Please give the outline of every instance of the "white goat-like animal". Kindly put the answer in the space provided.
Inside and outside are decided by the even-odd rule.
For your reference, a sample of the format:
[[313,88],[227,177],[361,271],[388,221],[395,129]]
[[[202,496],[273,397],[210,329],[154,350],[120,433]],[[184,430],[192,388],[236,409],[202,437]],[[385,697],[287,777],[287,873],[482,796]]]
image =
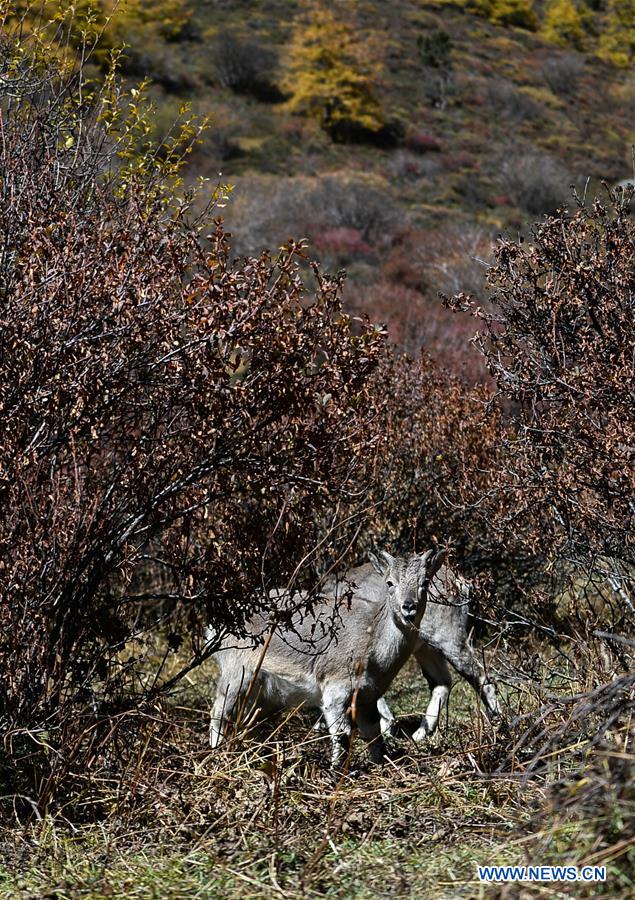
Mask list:
[[[217,655],[220,671],[216,697],[211,715],[210,740],[212,747],[217,747],[225,736],[228,724],[241,717],[250,722],[278,711],[303,706],[320,708],[331,738],[333,764],[337,766],[348,749],[353,720],[366,742],[373,762],[382,762],[385,752],[377,703],[417,645],[429,584],[442,563],[443,551],[430,550],[405,560],[382,553],[380,558],[370,556],[376,580],[364,583],[364,590],[354,590],[346,603],[340,596],[324,597],[312,615],[296,615],[292,630],[274,629],[264,649],[253,645],[242,648],[232,647],[227,639]],[[255,636],[267,631],[266,619],[259,615],[250,622],[249,631]],[[333,618],[336,604],[340,619],[333,634],[327,625]],[[346,579],[341,583],[346,591]]]
[[[483,675],[468,639],[468,623],[470,584],[446,565],[441,565],[432,580],[428,592],[427,603],[413,651],[431,690],[431,698],[420,725],[412,737],[418,743],[431,736],[437,727],[440,714],[447,704],[453,680],[448,663],[472,686],[482,701],[487,712],[495,718],[500,712],[495,682]],[[381,597],[387,588],[370,564],[349,571],[347,578],[363,596]],[[378,700],[382,733],[389,733],[394,723],[394,717],[384,697]],[[332,583],[328,587],[337,594],[343,589]]]

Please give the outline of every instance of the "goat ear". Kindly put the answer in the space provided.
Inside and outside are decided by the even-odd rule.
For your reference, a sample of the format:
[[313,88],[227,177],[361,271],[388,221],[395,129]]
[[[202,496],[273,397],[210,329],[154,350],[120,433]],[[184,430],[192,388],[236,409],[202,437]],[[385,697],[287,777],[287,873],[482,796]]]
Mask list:
[[372,553],[369,553],[369,560],[378,574],[385,576],[391,567],[396,563],[396,559],[386,552],[382,550],[383,551],[379,551],[379,557]]
[[374,553],[370,552],[368,554],[368,558],[371,564],[377,573],[383,576],[384,572],[384,569],[378,557]]

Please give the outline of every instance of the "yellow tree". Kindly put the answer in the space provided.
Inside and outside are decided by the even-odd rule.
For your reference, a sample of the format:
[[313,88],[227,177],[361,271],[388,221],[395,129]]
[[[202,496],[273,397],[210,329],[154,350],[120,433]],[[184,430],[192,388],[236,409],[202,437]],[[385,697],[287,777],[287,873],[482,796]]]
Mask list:
[[289,110],[314,118],[335,139],[343,140],[365,133],[378,133],[384,126],[381,108],[374,92],[374,85],[379,73],[379,64],[372,57],[371,48],[360,41],[350,24],[337,16],[323,3],[313,3],[308,8],[306,16],[300,16],[294,30],[288,54],[283,86],[290,96],[287,106]]
[[467,10],[475,13],[488,19],[497,25],[519,27],[533,32],[537,29],[538,21],[532,0],[464,0],[464,4]]
[[104,8],[116,11],[115,21],[124,32],[127,25],[155,32],[165,39],[172,40],[178,39],[187,28],[192,14],[187,0],[128,0],[123,4],[119,5],[116,0],[102,0]]
[[632,64],[635,59],[635,0],[609,0],[605,22],[605,26],[600,37],[598,55],[617,66],[626,67]]
[[583,49],[585,34],[583,19],[576,5],[574,0],[550,0],[546,7],[545,16],[542,32],[546,39],[561,46],[571,46],[579,50]]
[[492,22],[496,24],[513,26],[525,29],[531,31],[535,31],[538,24],[537,16],[534,9],[532,0],[493,0],[491,7],[491,11],[488,16]]
[[20,23],[24,33],[36,32],[53,35],[55,39],[50,42],[50,50],[56,55],[64,55],[70,45],[71,51],[81,46],[91,47],[96,44],[93,60],[107,67],[111,50],[124,44],[148,47],[154,43],[177,40],[187,34],[192,14],[188,0],[69,0],[0,0],[0,26]]

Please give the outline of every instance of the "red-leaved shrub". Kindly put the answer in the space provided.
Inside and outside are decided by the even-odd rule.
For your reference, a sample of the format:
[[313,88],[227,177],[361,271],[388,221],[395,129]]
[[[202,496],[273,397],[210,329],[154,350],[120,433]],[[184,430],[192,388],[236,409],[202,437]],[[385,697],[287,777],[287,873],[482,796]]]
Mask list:
[[406,136],[404,142],[405,146],[412,152],[422,154],[434,152],[440,152],[443,148],[442,142],[430,134],[419,132],[409,132]]
[[336,257],[342,261],[370,254],[373,248],[364,240],[360,229],[341,227],[327,230],[318,235],[313,240],[318,253]]

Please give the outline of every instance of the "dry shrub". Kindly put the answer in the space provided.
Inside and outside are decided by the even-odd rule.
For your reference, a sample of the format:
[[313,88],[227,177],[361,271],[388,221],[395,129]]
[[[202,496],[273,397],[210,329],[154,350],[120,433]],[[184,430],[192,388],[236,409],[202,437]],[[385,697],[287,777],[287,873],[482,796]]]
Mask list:
[[625,116],[632,116],[635,112],[635,77],[628,73],[621,82],[611,86],[609,90],[609,98],[616,113]]
[[226,212],[226,223],[234,238],[234,248],[241,254],[249,255],[259,252],[262,247],[276,247],[294,234],[314,240],[325,232],[337,229],[353,229],[359,233],[363,242],[374,248],[387,245],[403,216],[387,182],[380,177],[358,173],[337,173],[320,177],[301,176],[286,178],[270,176],[249,176],[237,179],[234,200]]
[[399,231],[395,237],[392,246],[383,256],[381,262],[381,272],[385,280],[399,284],[424,294],[430,287],[428,276],[420,256],[421,250],[429,236],[429,232],[420,229],[406,228]]
[[610,194],[608,207],[596,201],[590,209],[581,205],[575,212],[562,211],[535,228],[532,244],[500,240],[488,279],[491,309],[486,312],[459,296],[453,305],[470,307],[487,327],[477,342],[499,391],[514,411],[514,420],[504,442],[499,487],[508,493],[511,517],[506,524],[535,552],[601,573],[614,580],[623,616],[632,616],[633,606],[623,575],[635,566],[633,512],[635,425],[632,406],[634,379],[632,347],[635,287],[633,280],[635,232],[629,209],[631,192]]
[[438,157],[427,155],[423,156],[406,150],[398,150],[391,157],[389,165],[389,170],[398,178],[410,181],[421,179],[431,179],[437,177],[442,170],[442,165]]
[[519,123],[534,119],[541,115],[541,110],[534,100],[512,83],[502,78],[488,79],[485,85],[485,90],[488,104],[496,114],[515,123]]
[[[632,877],[635,852],[632,837],[635,821],[635,749],[633,745],[632,718],[635,711],[635,677],[632,673],[607,676],[602,661],[605,655],[589,654],[589,644],[580,643],[575,646],[580,661],[587,657],[592,689],[575,690],[568,695],[551,691],[531,712],[524,712],[511,724],[514,735],[496,775],[520,772],[525,795],[530,795],[531,785],[543,784],[539,799],[534,799],[529,808],[533,834],[526,849],[527,862],[531,864],[550,850],[556,853],[556,863],[607,866],[607,889],[612,897],[623,887],[625,896],[632,894]],[[524,824],[516,832],[526,842],[527,828]],[[530,694],[536,691],[536,684],[529,686]]]
[[208,174],[212,178],[216,178],[223,163],[241,155],[240,139],[244,130],[244,122],[231,105],[223,103],[215,103],[207,107],[203,107],[203,111],[209,117],[209,124],[207,128],[202,134],[190,157],[189,165],[192,170],[196,168],[201,174]]
[[473,154],[468,152],[458,152],[456,153],[444,154],[441,158],[441,163],[445,172],[459,172],[465,170],[479,170],[480,164]]
[[493,241],[491,236],[483,227],[467,223],[461,223],[431,230],[403,229],[394,239],[393,246],[382,261],[382,271],[387,277],[399,281],[408,286],[436,296],[440,293],[451,294],[462,292],[471,293],[480,293],[484,287],[488,267],[492,260]]
[[131,26],[125,30],[126,46],[123,61],[125,72],[133,78],[147,78],[154,83],[160,85],[168,92],[177,96],[187,95],[199,88],[201,83],[197,73],[184,63],[180,54],[176,48],[155,38],[150,38],[141,30]]
[[417,362],[408,357],[387,356],[375,377],[378,396],[382,398],[379,410],[378,451],[363,476],[371,483],[369,517],[363,536],[363,547],[386,546],[406,553],[440,543],[449,543],[454,564],[474,581],[476,588],[472,605],[472,624],[480,631],[487,630],[492,638],[506,632],[522,635],[535,628],[550,637],[554,631],[548,626],[550,611],[545,588],[544,558],[527,543],[522,529],[514,530],[516,511],[513,497],[500,482],[506,463],[503,448],[510,422],[486,385],[472,386],[424,350]]
[[553,157],[536,150],[530,150],[526,152],[507,154],[502,162],[501,171],[501,185],[505,193],[509,193],[517,206],[535,216],[552,213],[558,208],[566,204],[570,196],[572,177],[561,163]]
[[368,315],[372,321],[385,322],[392,344],[416,358],[423,347],[439,363],[469,384],[475,384],[487,380],[487,374],[480,358],[471,345],[474,334],[474,324],[468,315],[451,312],[444,307],[440,297],[405,286],[402,281],[381,280],[378,284],[367,287],[349,288],[346,294],[347,307],[351,312]]
[[407,133],[403,143],[412,153],[423,154],[434,152],[440,152],[443,148],[441,141],[432,135],[425,133],[412,131]]
[[265,247],[277,248],[292,235],[307,236],[307,223],[311,214],[310,205],[311,191],[315,181],[306,177],[280,178],[275,176],[250,175],[235,178],[232,201],[224,211],[224,222],[232,237],[233,252],[241,256],[257,255]]
[[[364,323],[352,328],[340,305],[340,281],[316,274],[311,295],[299,275],[302,246],[292,243],[273,261],[267,254],[232,265],[226,233],[208,217],[187,224],[191,200],[172,193],[184,147],[178,143],[161,155],[138,153],[140,97],[120,96],[112,79],[97,96],[79,92],[83,74],[47,69],[45,56],[27,68],[23,46],[14,48],[21,61],[2,81],[0,226],[6,238],[0,264],[3,299],[1,314],[0,415],[4,428],[0,451],[0,711],[6,744],[35,776],[34,790],[44,806],[69,765],[94,759],[116,740],[119,711],[146,703],[166,686],[161,678],[167,655],[189,637],[190,659],[181,674],[204,657],[199,626],[209,620],[216,634],[207,650],[229,629],[239,635],[245,618],[258,608],[271,609],[267,587],[314,580],[316,571],[329,567],[355,533],[355,522],[338,531],[338,505],[352,483],[361,498],[359,468],[372,454],[372,398],[367,385],[383,345],[381,332]],[[152,660],[152,638],[160,627],[169,633],[164,655]],[[291,610],[282,602],[276,612],[282,621]],[[131,120],[120,112],[130,104]]]
[[428,304],[423,294],[398,282],[384,281],[378,284],[348,292],[347,303],[349,309],[356,314],[366,314],[374,320],[386,323],[391,341],[398,347],[409,353],[417,353],[422,345],[427,320],[426,315]]
[[212,49],[216,79],[220,85],[240,94],[248,94],[263,102],[279,102],[284,98],[274,79],[278,64],[277,53],[273,49],[229,31],[223,31],[217,36]]
[[585,62],[584,56],[574,53],[567,53],[556,56],[551,56],[545,60],[541,68],[541,72],[544,80],[550,89],[557,95],[569,95],[575,93],[581,76],[584,70]]
[[341,265],[353,259],[365,256],[371,253],[371,246],[364,241],[362,234],[359,229],[340,227],[326,230],[315,238],[315,246],[317,251],[330,266],[332,261],[337,265]]
[[474,325],[466,314],[449,314],[440,300],[440,295],[459,291],[480,292],[484,285],[488,267],[492,257],[492,238],[483,228],[464,223],[435,230],[405,229],[396,237],[390,250],[385,253],[381,266],[383,278],[379,283],[368,288],[356,288],[348,297],[350,308],[368,313],[373,320],[387,322],[392,340],[401,348],[415,356],[423,345],[442,364],[472,383],[487,381],[487,374],[481,360],[469,345],[474,333]]
[[471,388],[437,363],[425,352],[417,362],[407,357],[386,356],[375,377],[378,392],[382,395],[380,447],[371,465],[373,487],[370,497],[376,504],[367,531],[367,539],[408,552],[435,542],[452,541],[457,559],[464,565],[474,564],[482,557],[492,555],[491,535],[483,526],[476,505],[481,494],[489,490],[496,463],[501,426],[500,412],[490,404],[487,390],[481,387]]
[[339,173],[320,178],[312,198],[315,220],[326,223],[331,227],[353,228],[359,230],[365,241],[375,246],[385,245],[389,241],[398,224],[402,224],[403,216],[387,181],[377,176],[360,173]]
[[491,233],[481,226],[468,223],[462,223],[428,232],[423,235],[416,252],[417,261],[426,272],[429,281],[436,291],[444,294],[467,293],[481,293],[485,284],[488,270],[493,258],[493,239]]

